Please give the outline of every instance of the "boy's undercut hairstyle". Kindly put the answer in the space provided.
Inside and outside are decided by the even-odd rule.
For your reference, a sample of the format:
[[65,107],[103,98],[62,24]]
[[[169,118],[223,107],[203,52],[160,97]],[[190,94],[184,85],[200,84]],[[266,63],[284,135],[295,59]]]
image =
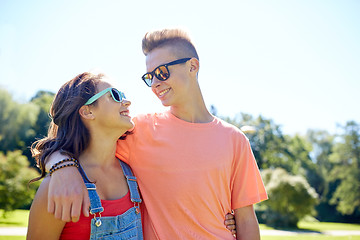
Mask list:
[[197,52],[188,35],[186,32],[180,29],[165,29],[161,30],[158,30],[146,33],[142,41],[142,49],[145,56],[153,50],[157,48],[166,47],[170,47],[175,55],[180,58],[193,57],[199,59]]

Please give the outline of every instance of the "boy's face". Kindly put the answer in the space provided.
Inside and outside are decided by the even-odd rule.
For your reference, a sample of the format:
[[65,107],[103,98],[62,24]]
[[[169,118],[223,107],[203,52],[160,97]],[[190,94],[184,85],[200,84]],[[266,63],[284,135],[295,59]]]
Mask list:
[[[188,84],[188,76],[187,71],[189,67],[189,63],[187,62],[183,64],[173,65],[168,67],[170,73],[170,77],[164,81],[159,80],[154,76],[151,88],[154,93],[160,100],[164,106],[171,106],[184,104],[186,99],[186,95]],[[160,65],[168,63],[178,59],[167,46],[162,48],[157,48],[151,51],[146,57],[146,62],[147,72],[151,72]]]

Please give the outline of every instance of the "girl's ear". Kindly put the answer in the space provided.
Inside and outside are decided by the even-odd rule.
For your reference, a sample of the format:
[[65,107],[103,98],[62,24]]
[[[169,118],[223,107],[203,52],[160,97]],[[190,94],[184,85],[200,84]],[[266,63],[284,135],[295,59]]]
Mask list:
[[81,117],[85,119],[89,119],[90,120],[95,118],[95,116],[91,110],[91,107],[86,105],[82,106],[79,110],[79,113]]

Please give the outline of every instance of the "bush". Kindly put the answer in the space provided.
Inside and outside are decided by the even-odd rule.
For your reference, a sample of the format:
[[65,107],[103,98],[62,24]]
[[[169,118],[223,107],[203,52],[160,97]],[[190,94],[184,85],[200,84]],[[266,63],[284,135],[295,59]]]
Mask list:
[[265,210],[261,217],[265,222],[268,225],[275,227],[296,227],[298,222],[304,217],[308,215],[315,215],[315,207],[318,201],[318,196],[314,189],[310,186],[304,177],[298,175],[294,176],[289,174],[284,169],[279,168],[275,169],[270,169],[262,171],[262,176],[270,199],[261,204],[263,209]]
[[0,153],[0,173],[1,171],[0,179],[0,208],[4,210],[5,213],[9,211],[23,207],[29,206],[34,196],[39,183],[32,184],[28,187],[28,181],[38,175],[37,171],[34,169],[29,167],[29,163],[26,157],[22,155],[22,151],[16,151],[12,152],[8,152],[5,156],[1,151]]

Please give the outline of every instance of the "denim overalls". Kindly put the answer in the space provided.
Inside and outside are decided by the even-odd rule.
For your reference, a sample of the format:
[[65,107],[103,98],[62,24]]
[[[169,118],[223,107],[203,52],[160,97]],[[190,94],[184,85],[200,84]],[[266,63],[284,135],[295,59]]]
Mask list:
[[105,240],[139,239],[143,240],[143,238],[140,209],[139,206],[141,199],[138,191],[138,187],[136,179],[133,175],[129,166],[125,163],[119,160],[128,184],[131,200],[135,205],[124,213],[120,215],[112,217],[101,217],[101,212],[104,210],[99,197],[97,193],[95,184],[90,183],[84,171],[80,165],[79,170],[83,178],[89,194],[90,202],[90,212],[94,217],[91,221],[91,231],[90,240],[100,239]]

